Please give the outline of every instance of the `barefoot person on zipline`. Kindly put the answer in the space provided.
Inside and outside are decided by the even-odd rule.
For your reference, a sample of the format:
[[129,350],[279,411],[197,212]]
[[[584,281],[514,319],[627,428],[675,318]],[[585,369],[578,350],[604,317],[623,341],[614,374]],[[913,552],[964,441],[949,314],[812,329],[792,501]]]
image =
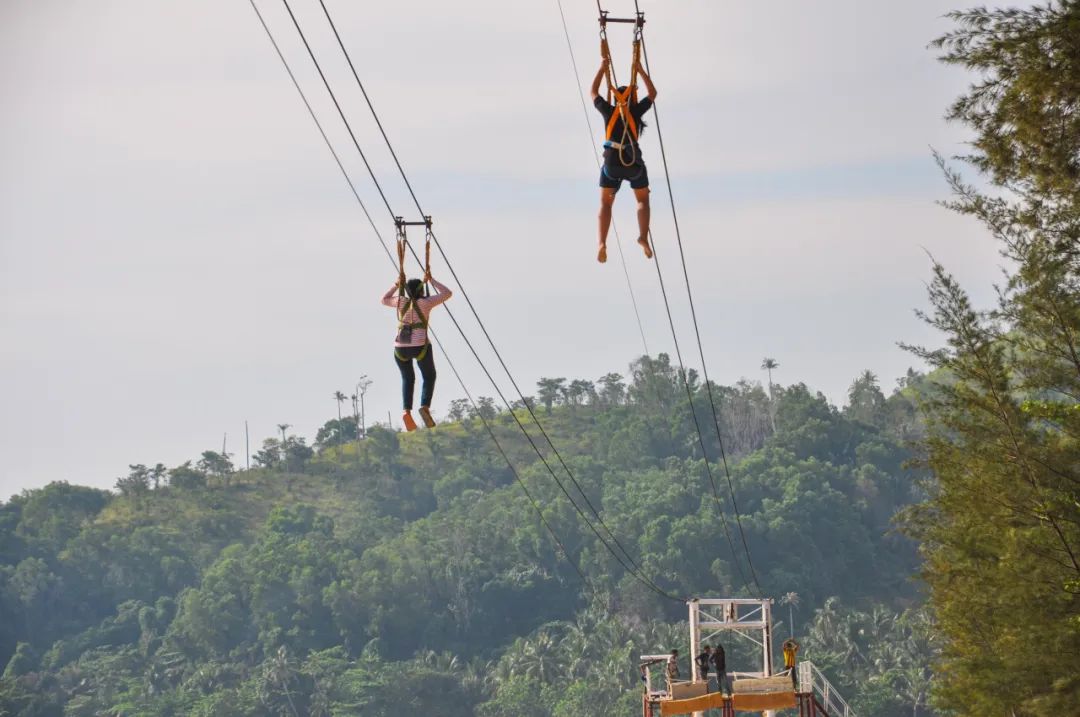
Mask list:
[[[386,293],[381,300],[382,304],[396,309],[398,320],[398,330],[394,344],[394,357],[402,378],[403,415],[402,420],[407,432],[415,430],[417,425],[412,415],[415,382],[414,359],[419,366],[422,378],[422,385],[419,414],[426,427],[430,428],[436,426],[430,410],[436,378],[432,346],[428,339],[428,323],[431,310],[451,298],[453,292],[430,276],[430,244],[427,249],[428,260],[424,278],[405,280],[404,265],[405,243],[399,239],[398,254],[401,268],[397,282]],[[424,289],[425,283],[430,283],[437,293],[428,297]]]
[[[610,58],[606,53],[592,84],[591,95],[595,107],[604,116],[605,124],[604,161],[599,180],[601,205],[599,215],[599,238],[598,261],[603,264],[607,258],[606,242],[612,218],[612,209],[615,196],[623,181],[629,181],[637,202],[638,240],[647,258],[653,257],[649,239],[650,209],[649,198],[649,183],[647,169],[642,159],[638,139],[645,124],[641,118],[653,105],[657,92],[655,87],[638,60],[636,49],[632,75],[641,77],[649,94],[643,99],[636,101],[636,86],[632,77],[630,86],[614,87],[611,82]],[[609,80],[608,95],[615,100],[615,104],[600,96],[600,87],[605,77]]]

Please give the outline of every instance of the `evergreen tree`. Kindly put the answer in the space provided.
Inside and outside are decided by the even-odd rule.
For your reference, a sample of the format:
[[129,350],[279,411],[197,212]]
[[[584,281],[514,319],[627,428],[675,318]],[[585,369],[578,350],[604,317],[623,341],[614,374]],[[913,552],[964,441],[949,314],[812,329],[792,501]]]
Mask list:
[[979,311],[947,269],[935,263],[927,321],[946,335],[945,347],[912,349],[937,370],[923,407],[927,422],[926,459],[935,476],[930,500],[909,514],[908,526],[922,541],[932,609],[945,640],[933,698],[939,706],[961,715],[998,714],[1045,716],[1077,713],[1080,708],[1080,676],[1074,656],[1080,653],[1080,472],[1080,146],[1080,4],[1069,0],[1024,10],[975,10],[952,14],[960,28],[937,41],[946,61],[978,71],[979,79],[952,107],[949,115],[974,130],[973,153],[964,159],[997,187],[991,195],[979,192],[948,167],[945,172],[956,194],[952,208],[981,220],[1013,268],[993,310]]

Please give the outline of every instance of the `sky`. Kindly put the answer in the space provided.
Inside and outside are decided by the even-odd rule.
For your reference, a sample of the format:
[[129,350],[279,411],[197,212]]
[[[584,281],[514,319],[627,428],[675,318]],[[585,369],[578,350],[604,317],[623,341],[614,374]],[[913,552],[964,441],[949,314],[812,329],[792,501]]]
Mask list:
[[[399,379],[391,355],[395,316],[378,302],[396,272],[325,146],[247,0],[5,0],[0,12],[0,499],[57,480],[109,488],[134,463],[175,465],[225,445],[242,467],[246,421],[253,451],[284,422],[311,441],[321,423],[336,416],[335,390],[350,394],[363,375],[373,380],[365,400],[368,423],[399,418]],[[913,313],[925,305],[932,254],[987,306],[1003,263],[982,227],[937,205],[949,192],[931,153],[962,153],[967,134],[942,116],[972,77],[937,62],[928,42],[948,30],[958,0],[842,0],[717,3],[713,0],[643,0],[648,55],[659,98],[641,142],[651,176],[654,235],[684,359],[700,369],[658,142],[661,131],[710,378],[721,383],[763,380],[762,357],[776,358],[779,383],[804,382],[841,406],[853,378],[870,368],[888,391],[915,360],[896,344],[941,342]],[[556,0],[360,3],[326,0],[372,101],[459,280],[437,256],[431,271],[458,292],[448,305],[507,395],[513,395],[459,289],[463,285],[518,384],[529,394],[541,376],[593,379],[627,367],[644,350],[617,247],[606,266],[595,263],[597,114],[580,101],[599,63],[595,3],[562,0],[579,71],[573,70]],[[419,218],[315,0],[291,0],[394,213]],[[392,242],[393,224],[279,1],[257,0],[384,240]],[[650,354],[674,351],[655,270],[633,243],[633,203],[624,190],[614,210]],[[496,392],[440,308],[432,322],[447,351],[437,353],[436,416],[464,392],[449,368],[448,357],[474,397]],[[628,74],[630,30],[615,25],[609,33],[619,76]],[[610,1],[613,16],[633,10],[628,0]]]

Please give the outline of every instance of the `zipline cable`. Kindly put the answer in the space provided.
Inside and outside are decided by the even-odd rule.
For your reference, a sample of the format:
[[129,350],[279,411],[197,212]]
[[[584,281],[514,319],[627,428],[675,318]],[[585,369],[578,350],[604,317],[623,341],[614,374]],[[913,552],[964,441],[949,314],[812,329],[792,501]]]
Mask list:
[[[587,525],[622,567],[633,577],[650,589],[664,597],[675,601],[684,602],[685,598],[678,597],[666,592],[645,575],[642,569],[619,542],[617,538],[611,530],[603,521],[583,490],[564,463],[563,464],[578,490],[595,515],[597,520],[625,556],[625,561],[597,529],[566,489],[546,460],[542,453],[514,412],[512,407],[503,394],[469,339],[451,311],[447,308],[447,314],[480,365],[485,374],[509,410],[514,419],[551,475],[580,516],[584,519]],[[319,74],[327,91],[331,96],[338,113],[346,127],[354,144],[360,154],[366,168],[377,188],[390,215],[396,217],[366,157],[362,150],[349,122],[345,116],[344,112],[333,91],[320,65],[287,0],[282,0],[296,30],[302,39],[303,43]],[[460,281],[450,265],[433,232],[432,237],[443,258],[455,279],[460,285]],[[479,323],[475,309],[462,288],[462,292]],[[518,393],[535,420],[535,416],[519,389]],[[414,257],[419,262],[419,258],[410,247]],[[481,323],[481,327],[487,337],[486,330]],[[384,245],[384,250],[389,253],[389,249]],[[267,27],[267,33],[272,35]],[[491,341],[490,336],[488,336],[489,344]],[[504,370],[506,370],[505,364],[503,364]],[[550,438],[547,439],[550,445]],[[558,454],[552,445],[553,450]],[[413,196],[415,202],[415,194]]]
[[[588,110],[581,84],[579,71],[568,28],[561,0],[556,0],[570,56],[572,70],[586,122],[589,140],[598,169],[602,169],[602,165],[600,155],[593,140],[594,132],[590,114]],[[617,225],[612,219],[612,230],[615,236],[617,248],[635,316],[643,344],[644,355],[649,356],[650,354],[638,306],[629,273]]]
[[[647,578],[638,564],[603,520],[595,506],[572,472],[526,399],[495,344],[435,233],[431,231],[431,237],[444,263],[461,290],[462,295],[494,354],[522,403],[566,473],[597,521],[605,530],[611,539],[643,579],[648,582],[655,591],[674,600],[684,600],[668,593]],[[356,68],[324,1],[318,0],[343,54],[400,174],[420,215],[426,215],[381,122],[363,83],[360,79]],[[531,443],[532,439],[513,411],[510,403],[506,400],[494,379],[488,374],[489,379]],[[290,15],[298,32],[303,36],[302,30],[290,9]],[[305,45],[314,62],[318,64],[309,45],[305,39]],[[486,367],[473,349],[475,356],[487,374]],[[374,175],[369,165],[365,162],[374,182]],[[320,71],[328,90],[332,93],[328,83]],[[542,453],[534,446],[543,461]],[[466,337],[466,343],[472,348],[471,344]],[[289,0],[283,0],[287,8]],[[341,110],[335,99],[335,105]]]
[[[741,581],[748,594],[750,593],[749,583],[738,556],[738,551],[733,538],[707,452],[702,430],[693,401],[693,393],[689,384],[688,375],[683,358],[661,268],[655,241],[651,229],[648,238],[651,245],[661,292],[679,366],[679,378],[685,390],[690,414],[704,462],[711,491],[720,517],[723,531],[732,559]],[[605,14],[597,0],[598,10],[603,18]],[[642,32],[642,46],[644,49],[644,40]],[[723,447],[721,442],[721,453],[723,456]],[[612,75],[615,68],[611,68]]]
[[[753,565],[743,527],[721,433],[719,418],[707,370],[701,337],[685,256],[674,198],[667,158],[659,118],[658,109],[653,108],[659,145],[664,169],[666,185],[670,203],[683,274],[685,282],[697,344],[717,438],[719,444],[722,462],[746,559],[755,585],[758,589],[759,593],[763,593]],[[642,47],[646,70],[651,76],[646,43],[642,32]],[[634,0],[635,11],[640,13],[638,0]]]
[[738,553],[733,540],[705,446],[703,434],[693,401],[693,396],[674,324],[669,301],[660,266],[655,242],[650,228],[649,239],[653,246],[653,260],[656,264],[657,275],[672,335],[679,367],[679,376],[686,393],[690,415],[695,429],[713,496],[717,506],[726,540],[732,555],[733,562],[749,595],[749,585],[738,557]]
[[[596,535],[627,572],[633,575],[657,593],[675,600],[682,600],[671,595],[658,586],[648,577],[600,516],[598,512],[548,437],[548,442],[559,458],[560,462],[598,522],[608,534],[612,542],[621,550],[625,560],[617,553],[608,541],[596,528],[561,482],[524,426],[516,416],[510,403],[505,397],[497,383],[491,375],[483,361],[452,313],[448,308],[447,313],[470,350],[521,430],[564,494],[585,521],[589,527]],[[360,153],[368,172],[383,198],[388,211],[392,217],[396,217],[385,196],[372,169],[360,147],[355,135],[333,90],[300,25],[287,0],[283,1],[295,28],[302,40],[305,47],[337,109],[355,145]],[[501,362],[501,357],[490,338],[460,281],[449,262],[438,241],[433,231],[429,229],[429,233],[454,278],[458,283],[466,300],[489,342]],[[367,99],[366,93],[356,71],[325,5],[320,1],[340,46],[347,59],[355,77]],[[397,164],[404,177],[404,173],[400,165],[378,118],[368,99],[369,106]],[[426,216],[416,199],[406,177],[405,181],[422,216]],[[532,415],[532,410],[519,388],[517,393]],[[541,425],[541,432],[547,437]],[[508,370],[503,362],[504,370]],[[419,260],[413,251],[414,256]]]
[[[476,409],[477,414],[501,456],[564,558],[571,566],[585,584],[595,595],[596,589],[585,575],[551,525],[503,448],[489,422],[478,409],[477,405],[451,358],[433,328],[428,330],[470,403]],[[254,0],[248,0],[298,93],[356,200],[372,228],[389,260],[394,263],[393,256],[345,168],[299,83]]]

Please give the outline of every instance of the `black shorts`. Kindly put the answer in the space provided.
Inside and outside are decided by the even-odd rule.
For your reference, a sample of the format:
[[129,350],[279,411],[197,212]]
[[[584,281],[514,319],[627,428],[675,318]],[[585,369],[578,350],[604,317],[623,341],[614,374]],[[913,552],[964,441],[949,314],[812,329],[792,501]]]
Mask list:
[[599,187],[617,190],[620,188],[622,181],[629,181],[632,189],[640,189],[647,188],[649,184],[647,169],[644,164],[636,164],[626,167],[618,163],[612,164],[605,162],[600,174]]

